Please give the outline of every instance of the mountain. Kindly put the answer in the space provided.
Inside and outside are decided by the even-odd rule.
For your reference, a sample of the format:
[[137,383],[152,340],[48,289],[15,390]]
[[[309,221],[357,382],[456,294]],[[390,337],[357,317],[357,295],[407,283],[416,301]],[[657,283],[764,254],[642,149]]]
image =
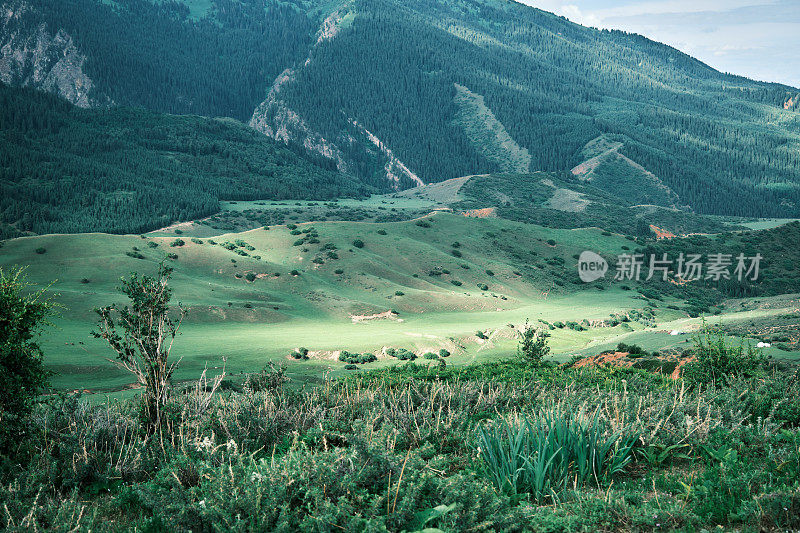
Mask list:
[[319,199],[367,195],[370,189],[348,175],[333,171],[328,162],[295,152],[232,119],[212,119],[195,116],[166,115],[134,108],[82,109],[56,97],[26,88],[13,88],[0,84],[0,211],[0,239],[25,233],[67,233],[84,232],[137,233],[163,227],[173,222],[207,216],[220,210],[219,200],[244,200],[268,197],[285,199],[313,197]]
[[97,0],[11,0],[4,3],[0,43],[0,80],[56,92],[78,105],[93,107],[131,105],[168,113],[234,117],[277,141],[298,145],[378,190],[400,189],[466,175],[503,172],[549,171],[584,180],[627,201],[701,213],[747,216],[800,216],[800,90],[724,74],[674,49],[634,34],[585,28],[553,14],[505,0],[210,0],[101,2]]

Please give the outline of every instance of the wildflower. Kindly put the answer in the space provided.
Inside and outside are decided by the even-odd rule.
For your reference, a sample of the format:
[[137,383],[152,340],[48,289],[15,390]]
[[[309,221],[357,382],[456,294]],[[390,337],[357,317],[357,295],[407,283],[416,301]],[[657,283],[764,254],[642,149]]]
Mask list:
[[197,451],[210,450],[213,446],[213,441],[207,436],[202,439],[203,440],[197,439],[195,441],[195,446]]

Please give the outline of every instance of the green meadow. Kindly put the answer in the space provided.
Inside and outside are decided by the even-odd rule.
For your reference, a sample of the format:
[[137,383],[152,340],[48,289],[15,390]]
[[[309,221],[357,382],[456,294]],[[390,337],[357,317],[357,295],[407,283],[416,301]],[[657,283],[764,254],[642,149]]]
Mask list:
[[[97,392],[119,391],[132,383],[130,376],[107,360],[114,354],[103,343],[90,336],[96,317],[94,308],[122,301],[117,289],[120,278],[133,272],[152,273],[159,261],[169,261],[173,267],[174,300],[189,310],[174,352],[183,358],[175,377],[179,380],[192,380],[205,368],[218,373],[224,365],[230,375],[260,370],[269,361],[286,361],[290,375],[308,382],[350,373],[335,357],[339,350],[375,353],[379,360],[366,366],[376,369],[397,362],[383,354],[384,347],[407,348],[419,355],[444,348],[452,353],[446,364],[461,365],[506,357],[516,349],[518,330],[525,323],[595,321],[651,306],[637,291],[625,290],[618,283],[584,285],[577,280],[575,256],[585,249],[619,255],[632,243],[626,238],[595,229],[554,229],[493,218],[477,219],[439,212],[418,219],[386,223],[339,221],[291,224],[200,238],[176,229],[144,235],[81,234],[28,237],[7,241],[1,250],[0,266],[27,265],[28,279],[38,285],[48,285],[61,309],[42,341],[47,364],[56,373],[51,381],[56,388]],[[662,301],[647,324],[633,321],[606,327],[552,329],[550,343],[554,358],[563,361],[576,354],[589,355],[628,341],[652,350],[684,346],[700,323]],[[368,199],[361,205],[374,208],[390,202],[416,209],[428,200],[387,196]],[[726,312],[714,321],[745,319],[754,314],[779,313],[779,310]],[[294,360],[289,355],[300,347],[310,350],[307,360]],[[680,336],[669,335],[674,328],[688,333]],[[249,204],[242,202],[227,207],[245,209]],[[778,357],[792,356],[776,349]]]

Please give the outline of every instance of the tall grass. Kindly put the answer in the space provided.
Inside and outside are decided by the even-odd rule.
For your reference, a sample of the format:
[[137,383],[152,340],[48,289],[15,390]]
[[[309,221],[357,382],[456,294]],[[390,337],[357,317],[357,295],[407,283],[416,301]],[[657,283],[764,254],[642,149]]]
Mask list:
[[592,415],[581,409],[567,409],[560,406],[540,411],[529,417],[502,418],[478,428],[478,449],[488,476],[499,490],[510,495],[529,494],[538,501],[549,499],[555,500],[560,492],[568,488],[577,488],[591,482],[598,485],[621,472],[632,459],[632,450],[640,435],[629,430],[612,433],[608,422],[596,411]]

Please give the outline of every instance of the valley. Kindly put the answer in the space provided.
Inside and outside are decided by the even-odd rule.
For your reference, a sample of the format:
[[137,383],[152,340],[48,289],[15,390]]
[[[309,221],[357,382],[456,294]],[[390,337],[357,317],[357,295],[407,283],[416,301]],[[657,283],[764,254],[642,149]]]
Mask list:
[[784,35],[800,34],[795,2],[700,2],[441,0],[0,0],[0,530],[12,532],[493,532],[548,533],[697,531],[800,532],[800,88],[722,72],[671,46],[619,29],[638,18],[651,28],[680,26],[687,50],[777,66],[774,79],[799,79]]
[[[337,358],[339,351],[376,354],[377,360],[361,369],[378,368],[399,363],[385,352],[387,348],[404,348],[418,355],[447,349],[446,365],[462,365],[505,357],[514,352],[526,320],[538,325],[560,323],[560,327],[550,326],[552,359],[562,363],[577,355],[592,355],[622,342],[664,352],[689,347],[702,319],[688,317],[681,295],[654,296],[609,280],[587,285],[577,279],[577,254],[587,249],[614,257],[637,243],[626,237],[594,228],[549,228],[497,218],[469,218],[456,207],[463,201],[461,190],[473,177],[360,200],[225,202],[220,213],[193,223],[183,223],[142,235],[79,234],[26,237],[4,242],[0,264],[5,270],[24,263],[31,281],[49,288],[62,308],[43,342],[48,367],[57,372],[52,383],[59,389],[108,393],[131,386],[130,376],[105,359],[113,355],[102,342],[89,336],[97,321],[93,309],[117,301],[119,278],[135,271],[148,274],[162,260],[174,267],[174,298],[189,311],[176,343],[183,360],[174,378],[189,381],[207,366],[213,375],[224,367],[233,376],[258,370],[270,361],[287,363],[289,374],[301,382],[318,382],[326,377],[351,374]],[[743,310],[735,305],[722,304],[708,322],[727,324],[797,312],[798,300],[775,296],[776,308]],[[800,354],[796,345],[783,349],[771,346],[766,353],[778,359],[795,360]],[[613,325],[588,325],[630,314],[635,317]],[[308,350],[307,358],[292,358],[299,348]],[[259,226],[265,219],[274,225]],[[681,337],[668,334],[679,329]]]

